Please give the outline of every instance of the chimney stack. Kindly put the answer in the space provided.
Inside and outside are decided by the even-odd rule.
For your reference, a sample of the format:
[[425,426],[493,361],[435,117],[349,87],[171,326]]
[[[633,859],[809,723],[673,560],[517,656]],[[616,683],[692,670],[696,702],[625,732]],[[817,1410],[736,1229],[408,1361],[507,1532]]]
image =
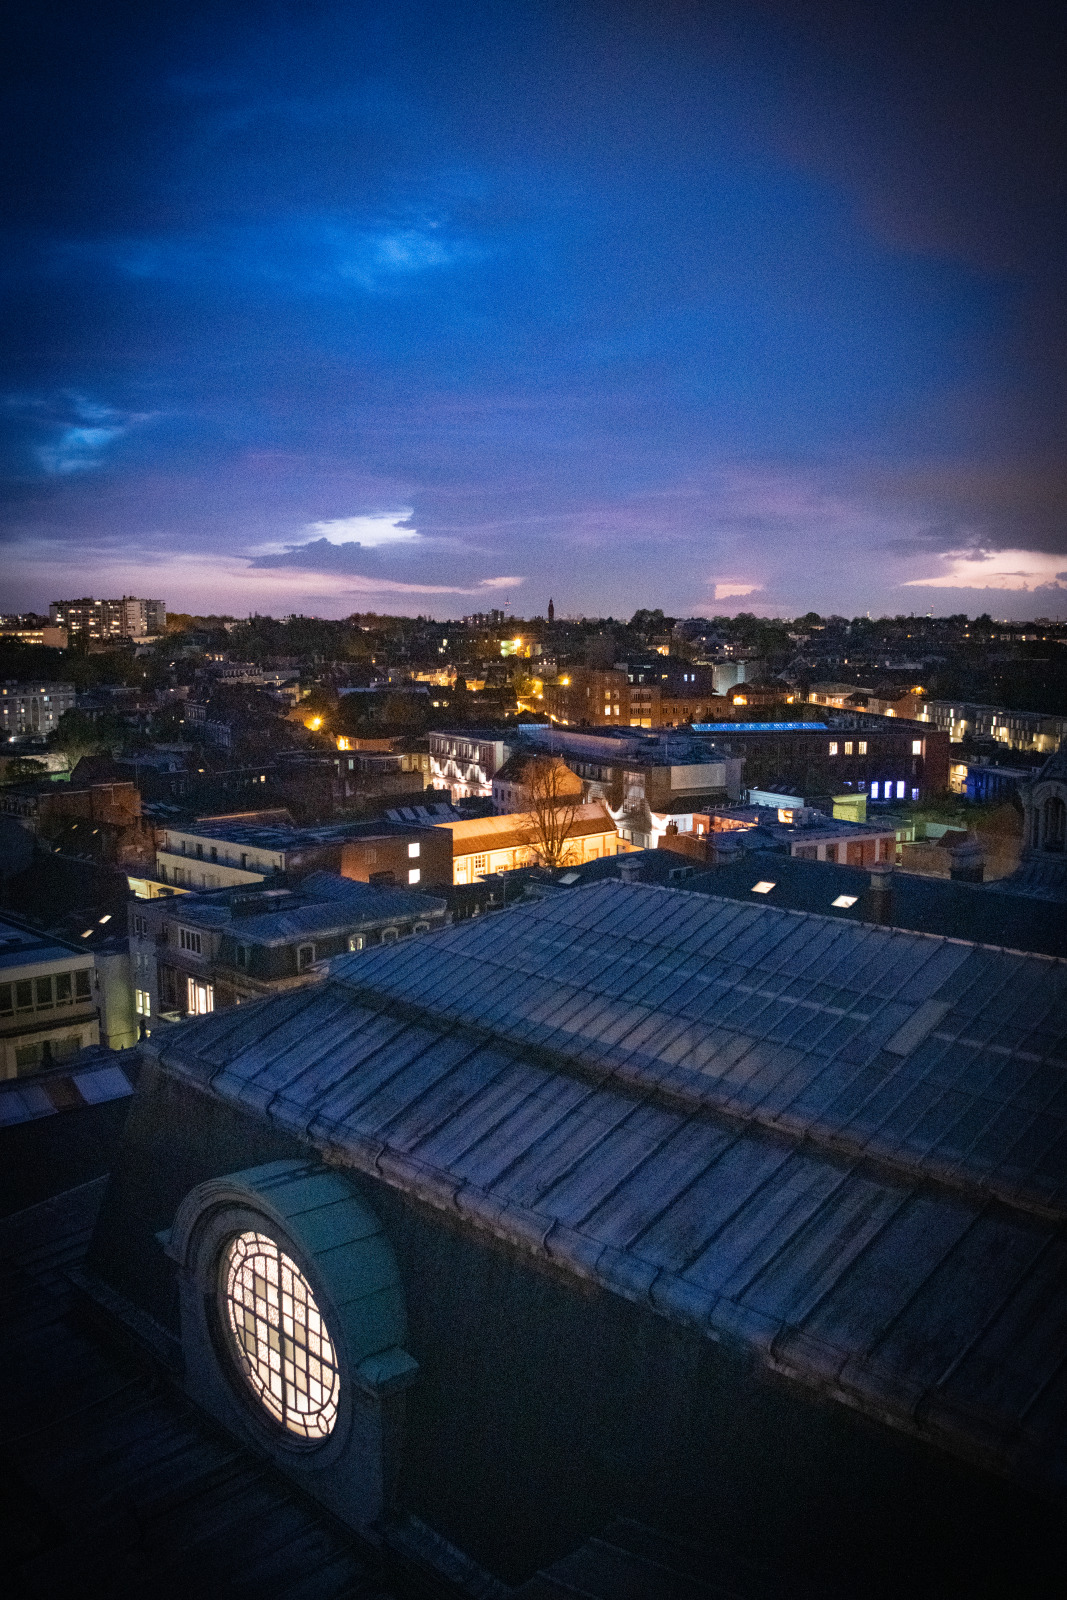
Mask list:
[[984,880],[985,852],[980,840],[974,835],[968,835],[964,841],[950,849],[950,879],[954,881],[981,884]]
[[713,858],[715,866],[725,866],[741,861],[743,849],[740,830],[727,830],[725,831],[715,831],[708,835],[708,843],[713,854]]
[[893,916],[893,876],[895,869],[894,864],[889,862],[878,862],[872,866],[871,871],[866,920],[885,925],[891,925]]

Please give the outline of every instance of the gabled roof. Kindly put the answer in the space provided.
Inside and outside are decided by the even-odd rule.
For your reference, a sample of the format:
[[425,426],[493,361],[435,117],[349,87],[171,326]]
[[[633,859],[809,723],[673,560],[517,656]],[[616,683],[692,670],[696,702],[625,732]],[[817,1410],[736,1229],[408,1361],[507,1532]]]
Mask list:
[[450,1216],[711,1337],[741,1346],[779,1372],[971,1459],[1061,1486],[1067,1478],[1063,1417],[1067,1407],[1067,1241],[1067,963],[652,886],[606,882],[403,944],[336,961],[328,984],[184,1025],[152,1041],[165,1069],[264,1116],[316,1146]]

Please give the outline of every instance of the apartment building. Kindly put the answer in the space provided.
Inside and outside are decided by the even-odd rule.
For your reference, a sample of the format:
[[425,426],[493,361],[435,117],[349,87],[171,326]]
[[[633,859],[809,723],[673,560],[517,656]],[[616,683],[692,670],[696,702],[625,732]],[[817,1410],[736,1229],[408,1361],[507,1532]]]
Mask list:
[[945,700],[919,700],[916,720],[933,726],[947,734],[952,743],[958,743],[969,737],[994,739],[1008,748],[1053,754],[1067,736],[1067,715],[1047,715],[1042,713],[1013,710],[976,703],[952,702]]
[[84,1046],[100,1044],[100,1001],[94,956],[88,949],[76,947],[52,935],[27,928],[5,917],[0,922],[0,1079],[19,1077],[71,1059]]
[[89,597],[51,602],[49,608],[49,622],[89,642],[105,642],[129,639],[141,639],[166,633],[166,606],[164,600],[125,596],[117,599],[96,599]]
[[0,685],[0,737],[11,739],[24,734],[47,735],[55,731],[63,714],[76,705],[76,692],[73,684],[32,682],[26,683],[9,680]]
[[136,1012],[147,1032],[161,1016],[166,1020],[209,1013],[267,995],[308,986],[324,976],[323,963],[344,952],[359,950],[446,925],[446,902],[401,887],[354,882],[331,872],[316,872],[289,888],[241,888],[136,903],[129,908],[130,958]]
[[320,868],[335,870],[339,866],[343,839],[337,828],[299,828],[290,822],[257,820],[238,815],[232,818],[207,818],[185,827],[165,826],[156,855],[158,881],[186,889],[205,890],[252,885],[278,875],[305,873]]

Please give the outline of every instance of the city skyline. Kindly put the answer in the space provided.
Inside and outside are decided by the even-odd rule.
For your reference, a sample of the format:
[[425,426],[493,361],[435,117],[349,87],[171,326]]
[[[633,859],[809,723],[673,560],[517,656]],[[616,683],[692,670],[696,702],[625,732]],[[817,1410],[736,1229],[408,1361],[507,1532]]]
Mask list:
[[831,4],[641,8],[620,4],[433,7],[412,3],[250,16],[242,7],[65,7],[12,22],[5,192],[9,337],[0,374],[5,486],[3,610],[43,610],[57,594],[163,594],[175,611],[343,616],[359,609],[453,617],[510,603],[513,612],[628,616],[643,605],[676,615],[984,613],[1017,619],[1067,614],[1062,433],[1064,420],[1062,19],[1045,6],[853,10]]

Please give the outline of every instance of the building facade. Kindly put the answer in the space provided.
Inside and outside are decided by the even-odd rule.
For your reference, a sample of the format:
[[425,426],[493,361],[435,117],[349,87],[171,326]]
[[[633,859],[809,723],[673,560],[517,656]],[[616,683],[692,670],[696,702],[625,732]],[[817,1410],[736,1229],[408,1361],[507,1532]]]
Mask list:
[[713,738],[744,760],[744,781],[747,788],[774,789],[811,798],[852,792],[866,795],[871,802],[918,801],[946,792],[949,787],[949,735],[921,723],[844,713],[826,717],[826,722],[701,724],[693,732]]
[[26,734],[45,736],[55,731],[63,714],[76,706],[76,693],[73,683],[22,683],[8,681],[0,685],[0,737],[9,739]]
[[491,796],[494,776],[509,758],[515,745],[515,732],[489,729],[432,730],[429,735],[429,774],[431,787],[448,788],[454,801],[472,798],[487,798]]
[[946,733],[954,744],[969,737],[994,739],[1008,748],[1054,754],[1067,737],[1067,716],[1013,710],[981,704],[942,700],[919,700],[916,716],[919,721],[931,724]]
[[[528,816],[512,814],[439,824],[437,831],[451,839],[452,883],[458,885],[472,884],[488,875],[536,865],[539,859],[536,831]],[[576,806],[567,833],[567,864],[578,864],[616,854],[628,847],[620,840],[614,819],[602,803]]]
[[100,997],[93,953],[5,919],[0,921],[0,1078],[20,1077],[72,1059],[82,1047],[100,1044]]
[[164,600],[126,596],[116,599],[96,599],[88,597],[50,602],[49,614],[50,622],[87,642],[104,642],[144,638],[166,634],[166,606]]
[[311,873],[298,887],[285,889],[251,888],[134,903],[129,909],[130,961],[136,1013],[146,1033],[159,1020],[206,1014],[261,997],[316,983],[324,976],[323,964],[342,952],[363,949],[446,925],[445,902],[406,889],[357,883],[328,872]]

